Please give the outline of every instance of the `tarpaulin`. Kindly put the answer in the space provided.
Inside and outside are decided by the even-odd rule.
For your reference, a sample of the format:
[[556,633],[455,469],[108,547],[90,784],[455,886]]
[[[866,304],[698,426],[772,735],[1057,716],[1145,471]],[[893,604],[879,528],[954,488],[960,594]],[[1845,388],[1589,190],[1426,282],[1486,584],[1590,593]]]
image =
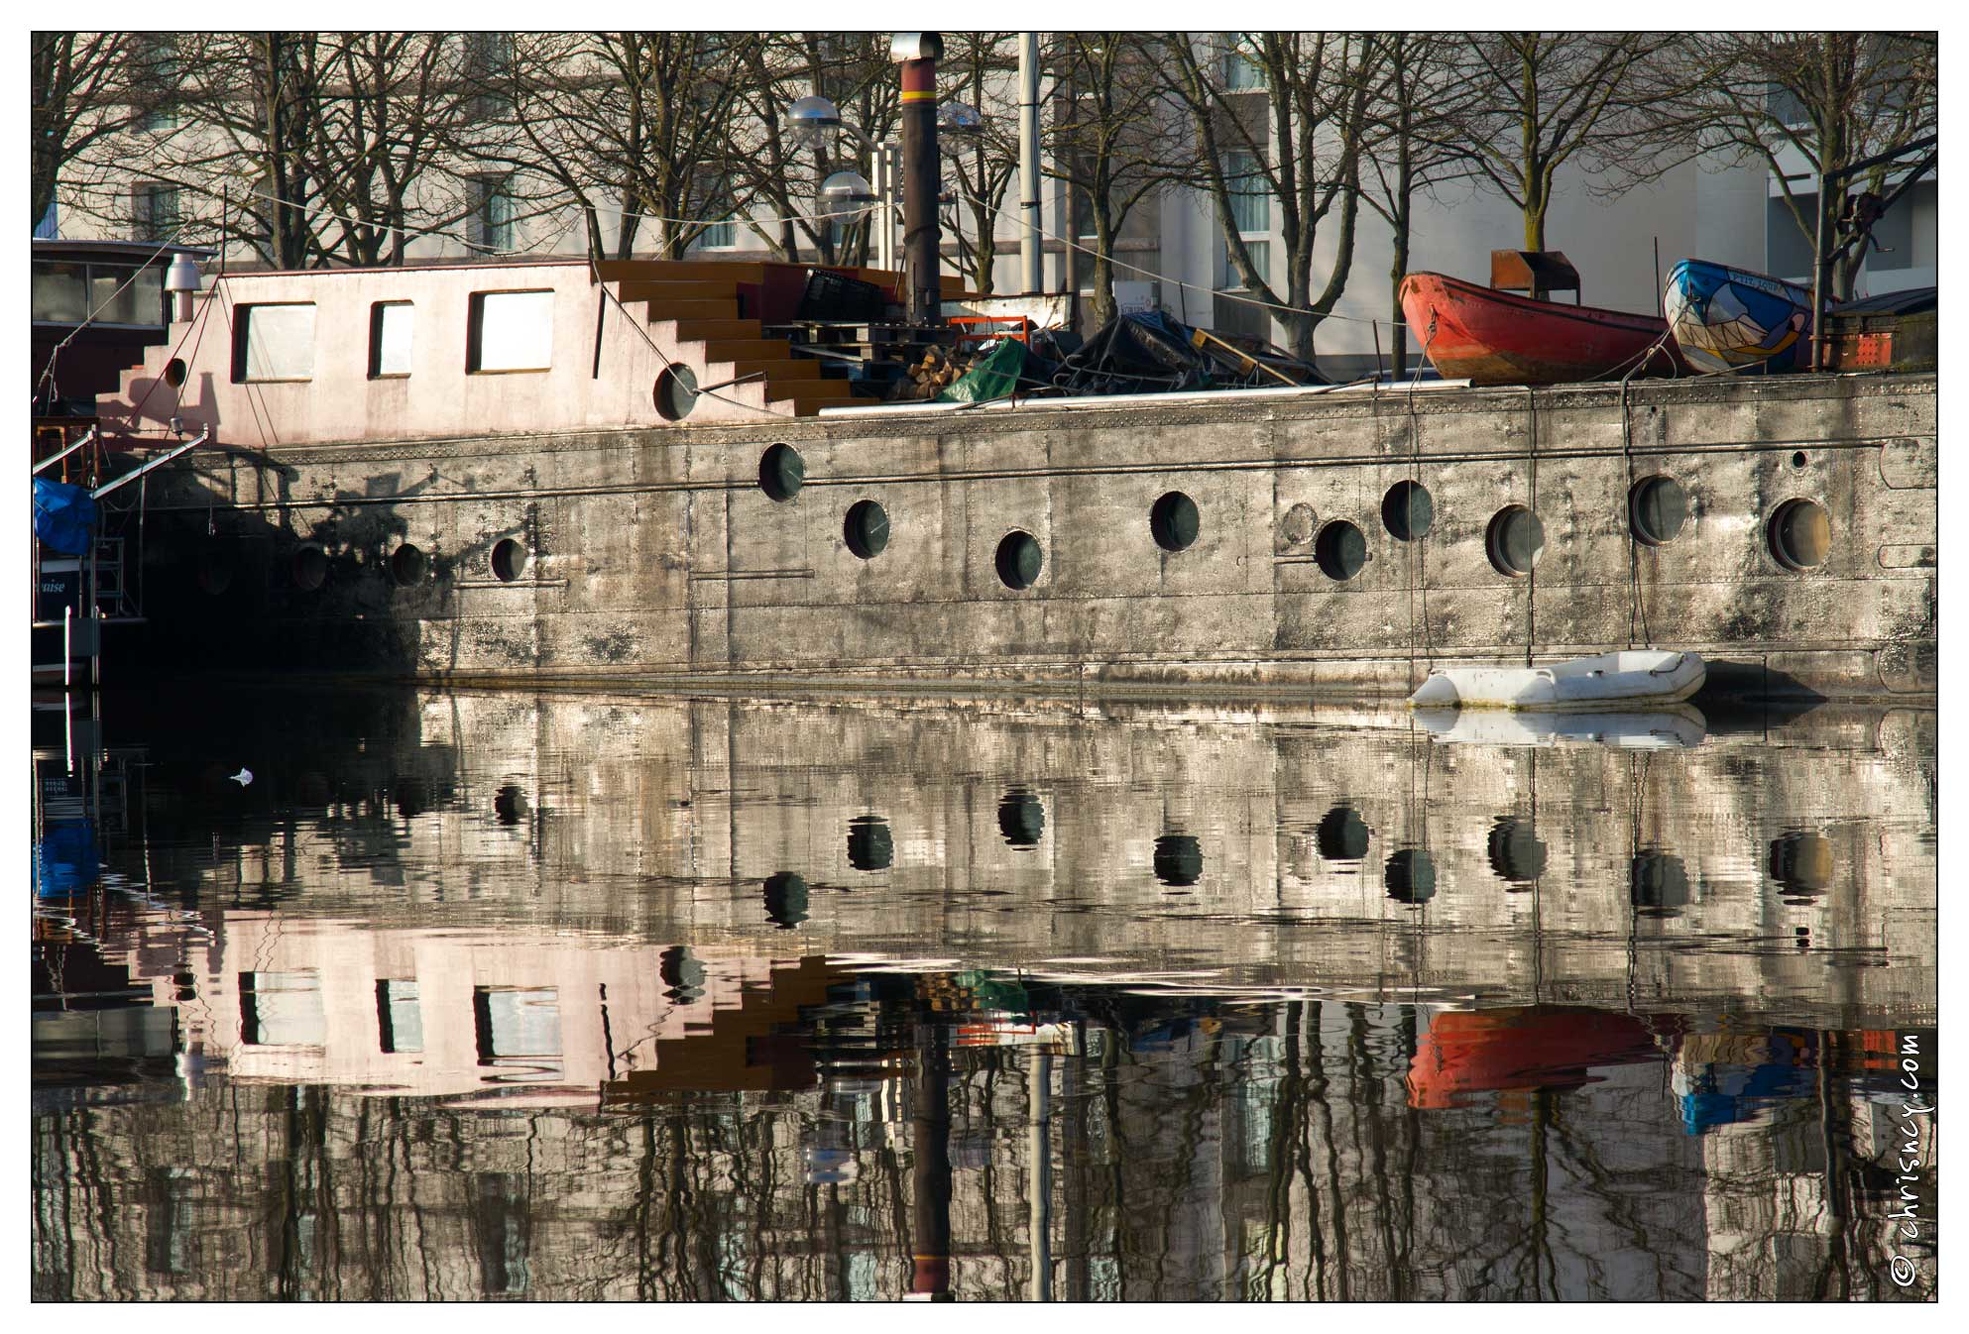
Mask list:
[[962,376],[937,395],[934,402],[983,402],[1007,397],[1017,389],[1026,361],[1025,349],[1019,341],[1009,338],[1001,340]]
[[54,551],[63,555],[82,556],[90,551],[97,519],[96,506],[88,491],[80,487],[43,478],[33,480],[33,524],[36,537]]

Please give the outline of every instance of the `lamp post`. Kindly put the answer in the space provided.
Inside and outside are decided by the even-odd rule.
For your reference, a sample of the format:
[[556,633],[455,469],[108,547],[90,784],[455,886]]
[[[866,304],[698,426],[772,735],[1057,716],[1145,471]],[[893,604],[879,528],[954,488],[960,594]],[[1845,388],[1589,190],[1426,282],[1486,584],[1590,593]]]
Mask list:
[[[888,270],[895,268],[894,238],[896,197],[900,172],[901,149],[897,144],[876,142],[858,128],[843,120],[835,103],[826,97],[813,95],[796,99],[782,117],[782,129],[796,141],[821,146],[831,133],[844,133],[868,153],[873,185],[855,172],[835,172],[823,182],[820,202],[828,212],[838,211],[841,204],[868,203],[873,204],[877,267]],[[859,191],[849,188],[859,182]]]

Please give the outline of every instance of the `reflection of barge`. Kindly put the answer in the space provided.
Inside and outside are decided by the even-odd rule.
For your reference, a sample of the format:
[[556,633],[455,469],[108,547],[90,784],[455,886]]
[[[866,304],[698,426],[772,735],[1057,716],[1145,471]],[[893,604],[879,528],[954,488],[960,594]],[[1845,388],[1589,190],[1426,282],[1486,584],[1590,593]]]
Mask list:
[[[1310,688],[1407,694],[1431,663],[1542,661],[1668,641],[1712,661],[1712,690],[1809,688],[1833,696],[1927,695],[1935,684],[1935,378],[1931,375],[1807,376],[1481,389],[1377,385],[1007,403],[853,408],[851,386],[770,333],[751,265],[631,263],[544,263],[226,276],[201,305],[206,336],[154,351],[100,407],[114,431],[143,439],[173,415],[217,441],[153,489],[152,593],[172,606],[157,631],[174,655],[461,679],[836,680]],[[677,366],[715,390],[675,422]]]

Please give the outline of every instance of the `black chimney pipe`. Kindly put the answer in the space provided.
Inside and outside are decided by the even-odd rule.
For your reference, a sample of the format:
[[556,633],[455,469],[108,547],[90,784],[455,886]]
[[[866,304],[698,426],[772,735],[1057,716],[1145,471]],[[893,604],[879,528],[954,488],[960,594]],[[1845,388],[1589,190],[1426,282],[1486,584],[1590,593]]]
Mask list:
[[942,324],[940,279],[941,241],[937,206],[941,190],[937,136],[936,62],[942,52],[941,37],[935,33],[899,33],[892,39],[891,56],[901,64],[901,108],[904,229],[903,268],[906,279],[908,318],[912,325],[933,326]]

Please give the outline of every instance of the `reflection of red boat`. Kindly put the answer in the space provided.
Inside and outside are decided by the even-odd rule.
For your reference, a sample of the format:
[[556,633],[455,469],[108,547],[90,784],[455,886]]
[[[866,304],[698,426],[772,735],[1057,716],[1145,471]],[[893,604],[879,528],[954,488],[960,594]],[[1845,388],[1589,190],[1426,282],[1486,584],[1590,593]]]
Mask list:
[[1588,1068],[1664,1059],[1649,1029],[1631,1015],[1581,1008],[1548,1006],[1439,1014],[1419,1041],[1408,1078],[1409,1105],[1422,1109],[1457,1106],[1461,1095],[1482,1091],[1576,1088],[1588,1082]]
[[1421,271],[1404,277],[1399,295],[1411,345],[1422,349],[1444,378],[1466,378],[1476,385],[1516,384],[1543,385],[1622,376],[1639,366],[1641,374],[1687,373],[1688,367],[1669,338],[1667,322],[1654,316],[1535,299]]

